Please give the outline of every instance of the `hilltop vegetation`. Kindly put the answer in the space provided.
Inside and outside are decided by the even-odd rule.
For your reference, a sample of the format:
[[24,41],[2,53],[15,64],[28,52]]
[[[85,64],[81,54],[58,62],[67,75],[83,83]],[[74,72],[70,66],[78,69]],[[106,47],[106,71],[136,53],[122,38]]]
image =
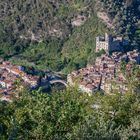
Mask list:
[[[125,0],[116,1],[112,0],[73,0],[75,1],[67,0],[59,0],[55,1],[45,0],[21,0],[20,2],[15,0],[1,0],[0,5],[0,56],[6,59],[9,59],[15,63],[23,65],[32,66],[36,67],[39,69],[49,69],[59,71],[61,70],[66,73],[79,68],[84,67],[88,63],[93,63],[97,55],[101,55],[95,53],[95,37],[100,34],[101,36],[105,31],[112,32],[112,30],[108,29],[106,25],[102,23],[100,19],[97,18],[97,14],[98,10],[103,9],[107,14],[112,21],[115,27],[115,33],[123,36],[127,38],[130,42],[131,46],[127,46],[128,49],[134,48],[138,48],[139,44],[140,32],[139,18],[140,4],[138,0],[131,1],[129,0],[125,1]],[[103,4],[97,4],[97,2],[101,2]]]

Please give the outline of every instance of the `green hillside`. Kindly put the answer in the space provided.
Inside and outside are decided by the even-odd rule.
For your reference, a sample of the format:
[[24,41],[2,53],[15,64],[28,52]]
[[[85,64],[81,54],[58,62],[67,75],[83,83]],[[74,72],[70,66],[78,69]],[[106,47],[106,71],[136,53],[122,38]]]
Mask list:
[[[93,1],[76,1],[72,2],[70,1],[66,1],[62,2],[58,1],[56,3],[52,2],[47,2],[42,0],[37,3],[32,4],[32,1],[26,1],[22,2],[17,5],[16,1],[9,2],[11,12],[9,17],[7,12],[3,17],[3,21],[1,25],[3,36],[1,39],[1,44],[0,51],[1,49],[1,54],[4,58],[9,59],[18,64],[30,66],[34,66],[40,69],[50,69],[58,71],[63,70],[64,72],[68,72],[74,69],[80,68],[85,66],[88,62],[93,63],[96,56],[95,51],[95,38],[98,34],[102,34],[106,31],[106,27],[99,21],[94,10],[95,2]],[[76,27],[71,24],[72,21],[77,19],[78,16],[86,17],[86,21],[80,26]],[[38,44],[38,41],[31,39],[31,34],[28,34],[29,31],[34,33],[34,36],[42,36],[37,40],[41,39],[43,42]],[[61,35],[59,33],[53,34],[48,34],[53,30],[51,29],[56,29]],[[18,8],[23,4],[23,8]],[[45,8],[49,11],[46,13]],[[12,8],[15,8],[13,13]],[[27,38],[20,38],[22,36]],[[0,4],[4,4],[5,0],[4,2]]]
[[129,1],[121,0],[117,2],[113,0],[102,0],[98,1],[94,0],[62,0],[53,1],[47,0],[19,0],[21,1],[13,0],[1,0],[0,5],[0,56],[7,60],[7,59],[13,61],[14,63],[29,66],[33,66],[39,69],[49,69],[57,71],[62,71],[66,73],[79,68],[84,67],[88,63],[94,63],[95,57],[100,54],[95,54],[95,37],[100,34],[101,36],[105,32],[111,32],[107,28],[105,24],[103,24],[101,20],[97,18],[97,13],[99,9],[103,9],[108,15],[112,21],[114,25],[115,29],[114,28],[115,33],[123,36],[127,38],[130,42],[130,46],[128,46],[129,49],[134,48],[139,48],[140,41],[139,38],[139,10],[140,10],[139,6],[140,4],[138,0],[133,1]]

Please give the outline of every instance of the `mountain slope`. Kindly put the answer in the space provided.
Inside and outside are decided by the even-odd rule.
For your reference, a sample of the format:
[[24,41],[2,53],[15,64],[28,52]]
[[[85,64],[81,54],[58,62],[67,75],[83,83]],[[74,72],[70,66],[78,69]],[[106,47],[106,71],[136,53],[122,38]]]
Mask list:
[[107,31],[110,32],[110,29],[107,29],[106,23],[102,24],[103,20],[96,17],[98,12],[105,12],[109,19],[112,23],[114,27],[115,34],[119,34],[129,39],[132,45],[127,47],[129,48],[138,47],[140,43],[139,42],[139,37],[140,33],[139,28],[139,10],[140,10],[139,6],[140,4],[138,0],[130,1],[121,0],[117,2],[113,0],[73,0],[75,1],[67,0],[23,0],[19,1],[15,0],[1,0],[0,5],[0,55],[6,59],[9,59],[15,63],[23,65],[34,66],[40,69],[50,69],[60,71],[68,72],[74,69],[84,67],[88,63],[94,63],[94,60],[98,54],[95,53],[95,37],[100,34],[100,35]]

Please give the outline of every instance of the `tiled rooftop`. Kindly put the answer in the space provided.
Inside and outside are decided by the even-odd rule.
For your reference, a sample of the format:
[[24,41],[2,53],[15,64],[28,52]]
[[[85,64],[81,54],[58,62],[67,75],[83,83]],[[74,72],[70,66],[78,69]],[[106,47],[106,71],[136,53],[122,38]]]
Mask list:
[[[86,88],[92,90],[90,91],[94,91],[95,87],[97,88],[98,86],[103,85],[100,87],[108,86],[108,90],[109,89],[110,83],[114,81],[116,84],[120,85],[124,84],[125,85],[127,84],[126,80],[121,72],[120,67],[120,62],[123,57],[128,57],[130,61],[134,60],[137,58],[139,53],[136,51],[134,51],[127,54],[125,54],[118,52],[113,53],[112,56],[105,55],[107,54],[101,56],[96,59],[95,65],[89,65],[85,68],[83,68],[77,71],[72,72],[71,77],[72,75],[72,79],[79,77],[79,79],[78,84],[81,85],[85,86]],[[126,70],[127,68],[127,72],[128,71],[132,69],[132,65],[130,64],[128,64]],[[116,75],[118,76],[116,79]],[[74,82],[73,79],[72,81]],[[132,61],[134,62],[136,61]],[[104,90],[103,88],[102,90]],[[121,90],[123,90],[122,88]]]
[[[0,90],[0,94],[7,93],[9,95],[10,95],[14,94],[13,90],[15,85],[14,84],[17,79],[18,81],[18,77],[19,78],[23,79],[24,83],[29,85],[32,86],[36,86],[34,85],[38,84],[39,77],[38,76],[34,76],[26,74],[24,71],[20,70],[18,66],[13,65],[9,62],[7,61],[5,61],[1,63],[0,66],[0,83],[1,87]],[[10,98],[9,96],[5,96],[5,97],[2,98],[4,99]],[[24,78],[28,79],[27,82]]]

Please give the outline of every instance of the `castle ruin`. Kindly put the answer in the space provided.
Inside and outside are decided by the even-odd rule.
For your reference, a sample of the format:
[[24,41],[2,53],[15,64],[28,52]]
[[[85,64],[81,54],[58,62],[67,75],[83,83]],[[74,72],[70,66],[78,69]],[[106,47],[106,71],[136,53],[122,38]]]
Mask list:
[[122,51],[122,47],[124,44],[125,43],[126,43],[123,39],[122,37],[114,37],[110,35],[109,36],[106,32],[104,37],[100,36],[96,37],[96,52],[99,52],[101,50],[105,50],[106,53],[109,53],[115,51]]

